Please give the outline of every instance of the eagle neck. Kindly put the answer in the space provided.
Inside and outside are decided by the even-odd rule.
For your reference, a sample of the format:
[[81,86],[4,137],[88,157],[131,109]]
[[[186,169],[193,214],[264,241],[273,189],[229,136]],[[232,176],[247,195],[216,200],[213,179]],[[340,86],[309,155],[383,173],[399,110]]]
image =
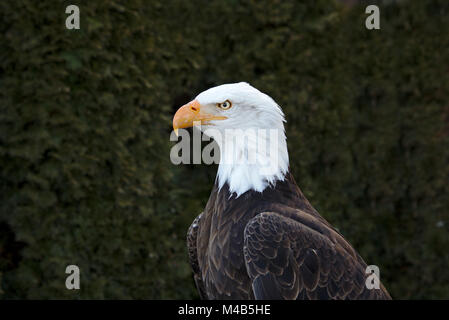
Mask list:
[[289,160],[285,134],[283,126],[279,129],[250,129],[243,131],[233,131],[229,133],[224,133],[224,137],[221,141],[217,141],[220,148],[220,162],[217,173],[217,183],[220,190],[225,183],[228,185],[230,194],[234,194],[238,197],[248,191],[263,192],[267,187],[275,185],[277,181],[284,181],[289,165]]

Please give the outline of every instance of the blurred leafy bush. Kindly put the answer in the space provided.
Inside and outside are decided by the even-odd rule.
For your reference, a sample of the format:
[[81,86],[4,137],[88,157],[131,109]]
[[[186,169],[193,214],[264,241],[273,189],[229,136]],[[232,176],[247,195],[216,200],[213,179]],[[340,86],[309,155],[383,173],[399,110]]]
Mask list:
[[[108,298],[127,299],[196,298],[184,241],[188,225],[203,208],[213,184],[216,166],[174,166],[169,162],[171,118],[177,108],[208,87],[228,82],[247,81],[273,97],[284,108],[292,171],[311,203],[348,238],[368,263],[381,266],[381,278],[394,298],[447,298],[449,294],[449,196],[448,80],[449,50],[448,1],[408,1],[381,5],[381,31],[366,31],[364,7],[348,7],[328,1],[195,1],[80,1],[81,30],[66,30],[65,25],[67,1],[16,1],[0,2],[0,297],[5,299],[24,298]],[[65,266],[75,264],[81,268],[81,291],[70,291],[65,288]]]

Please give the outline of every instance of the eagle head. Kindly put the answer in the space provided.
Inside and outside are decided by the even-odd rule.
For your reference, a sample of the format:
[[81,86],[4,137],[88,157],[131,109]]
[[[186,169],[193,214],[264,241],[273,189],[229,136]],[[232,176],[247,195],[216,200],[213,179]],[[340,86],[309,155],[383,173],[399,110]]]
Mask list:
[[176,134],[180,129],[194,126],[198,126],[202,132],[216,141],[220,149],[220,164],[218,170],[217,177],[220,189],[227,182],[231,193],[235,192],[237,196],[249,190],[262,192],[267,186],[274,185],[277,180],[283,180],[288,168],[288,154],[284,126],[285,119],[281,108],[271,97],[245,82],[236,83],[225,84],[211,88],[201,93],[192,101],[179,108],[173,119],[173,127]]

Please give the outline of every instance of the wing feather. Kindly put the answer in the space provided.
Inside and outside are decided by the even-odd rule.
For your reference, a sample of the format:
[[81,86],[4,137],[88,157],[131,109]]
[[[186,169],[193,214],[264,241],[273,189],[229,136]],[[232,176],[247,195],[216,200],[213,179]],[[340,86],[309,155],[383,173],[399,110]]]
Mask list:
[[[327,224],[316,221],[311,221],[307,214],[298,210],[296,219],[292,219],[296,216],[290,211],[288,217],[275,212],[263,212],[252,218],[246,226],[244,234],[244,254],[247,271],[251,280],[255,298],[260,299],[391,299],[383,286],[379,289],[368,290],[365,285],[365,271],[366,265],[345,239]],[[306,226],[299,221],[308,221]],[[312,226],[320,228],[315,230]]]
[[200,220],[202,217],[203,213],[200,213],[194,220],[190,226],[187,233],[187,245],[190,263],[194,274],[194,280],[201,299],[207,299],[207,296],[204,284],[202,278],[201,272],[198,261],[197,240],[199,226]]

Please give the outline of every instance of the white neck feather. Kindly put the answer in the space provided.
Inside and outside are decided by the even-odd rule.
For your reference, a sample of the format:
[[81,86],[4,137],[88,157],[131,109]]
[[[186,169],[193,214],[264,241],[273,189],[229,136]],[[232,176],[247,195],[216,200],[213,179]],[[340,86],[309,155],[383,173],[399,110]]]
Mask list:
[[[239,131],[226,132],[222,141],[217,141],[220,148],[220,163],[218,168],[217,177],[220,190],[226,182],[228,183],[231,194],[235,192],[237,197],[249,190],[253,190],[261,192],[270,185],[274,186],[277,180],[283,181],[288,170],[289,160],[285,132],[282,124],[281,128],[264,130],[260,129],[248,129],[238,132]],[[242,139],[242,134],[246,138]]]

